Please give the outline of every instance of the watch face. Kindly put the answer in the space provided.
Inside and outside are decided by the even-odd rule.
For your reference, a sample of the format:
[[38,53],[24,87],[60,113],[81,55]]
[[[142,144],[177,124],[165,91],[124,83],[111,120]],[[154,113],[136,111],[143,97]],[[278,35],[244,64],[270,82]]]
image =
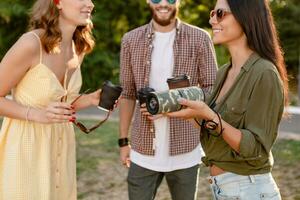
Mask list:
[[118,143],[119,147],[123,147],[128,145],[129,143],[129,142],[128,138],[120,138],[119,140],[118,138]]
[[206,129],[211,130],[216,130],[218,126],[218,123],[211,120],[207,120],[204,125]]

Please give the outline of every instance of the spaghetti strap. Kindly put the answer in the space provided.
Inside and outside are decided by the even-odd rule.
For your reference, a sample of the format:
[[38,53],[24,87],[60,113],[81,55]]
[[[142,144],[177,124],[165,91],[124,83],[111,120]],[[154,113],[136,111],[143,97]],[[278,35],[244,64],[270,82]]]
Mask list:
[[40,57],[39,61],[39,64],[43,63],[42,62],[42,46],[40,38],[35,32],[29,32],[31,33],[38,39],[40,48],[40,54],[39,59]]

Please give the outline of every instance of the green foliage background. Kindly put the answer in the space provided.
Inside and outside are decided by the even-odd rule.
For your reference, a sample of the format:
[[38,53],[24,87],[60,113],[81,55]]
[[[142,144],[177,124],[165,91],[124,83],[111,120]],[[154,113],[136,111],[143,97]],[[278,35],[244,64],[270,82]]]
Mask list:
[[[93,16],[94,28],[94,35],[96,39],[96,46],[93,52],[85,58],[82,68],[84,79],[84,88],[99,88],[104,80],[109,79],[118,84],[119,64],[119,54],[121,37],[126,32],[148,22],[151,17],[145,0],[129,0],[125,1],[115,0],[94,0],[95,10]],[[285,56],[288,67],[289,74],[291,75],[292,81],[296,82],[297,73],[300,60],[300,0],[271,0],[271,5],[285,52]],[[20,36],[27,30],[28,18],[28,13],[34,1],[35,0],[0,0],[0,61],[7,51]],[[209,17],[209,12],[214,6],[215,1],[209,0],[181,0],[180,18],[189,23],[201,27],[210,31],[210,27],[208,23]],[[216,46],[216,49],[219,66],[227,62],[228,56],[224,48]]]

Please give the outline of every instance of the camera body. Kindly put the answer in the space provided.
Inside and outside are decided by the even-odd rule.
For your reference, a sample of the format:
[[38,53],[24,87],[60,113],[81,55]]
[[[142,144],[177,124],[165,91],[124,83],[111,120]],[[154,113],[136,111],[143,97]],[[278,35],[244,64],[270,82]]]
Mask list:
[[144,104],[145,102],[146,104],[147,97],[150,92],[154,92],[155,91],[154,89],[149,87],[144,87],[146,88],[141,88],[137,93],[137,97],[140,105]]
[[179,88],[166,91],[162,92],[150,92],[147,96],[146,104],[147,110],[150,114],[154,115],[164,113],[173,112],[182,109],[182,105],[179,104],[178,99],[181,98],[197,101],[204,101],[205,99],[205,95],[202,89],[196,86],[192,86],[192,87]]

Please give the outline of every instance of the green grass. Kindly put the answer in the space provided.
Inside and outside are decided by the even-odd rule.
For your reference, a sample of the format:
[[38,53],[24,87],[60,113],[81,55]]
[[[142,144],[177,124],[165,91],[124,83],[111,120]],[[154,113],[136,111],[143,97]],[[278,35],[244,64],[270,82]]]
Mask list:
[[278,140],[275,144],[273,149],[273,153],[275,162],[275,164],[284,165],[282,166],[288,165],[292,165],[299,164],[300,160],[300,141],[290,140]]
[[[111,180],[107,178],[107,173],[112,173],[112,178],[114,175],[114,171],[117,171],[123,167],[119,163],[119,150],[117,146],[118,130],[118,122],[107,122],[105,124],[90,135],[84,135],[78,130],[76,130],[77,140],[77,166],[79,183],[85,177],[97,176],[101,177],[105,176],[104,180]],[[300,141],[288,140],[277,140],[273,148],[273,153],[275,162],[273,170],[273,175],[281,190],[282,199],[300,200]],[[208,175],[208,169],[205,167],[201,167],[200,176],[199,189],[201,190],[198,196],[201,195],[201,199],[210,199],[210,192],[205,179]],[[124,178],[122,183],[112,181],[108,187],[111,193],[118,193],[120,190],[120,184],[124,185],[122,190],[126,190],[126,171],[124,171],[123,178]],[[79,199],[87,199],[92,191],[86,192],[82,192],[83,189],[79,188]],[[100,197],[107,198],[105,190],[98,196]],[[85,185],[95,185],[98,183],[86,182]],[[112,165],[114,169],[109,169]],[[96,181],[92,177],[92,181]],[[89,122],[87,123],[91,124],[93,123]],[[125,196],[124,199],[128,199]]]
[[[77,144],[77,157],[78,199],[89,199],[93,197],[96,199],[121,199],[112,197],[113,195],[124,195],[123,199],[127,200],[126,193],[127,189],[126,184],[126,179],[127,171],[119,162],[119,149],[117,145],[118,133],[118,122],[114,122],[108,121],[99,128],[89,134],[82,133],[79,129],[75,128]],[[282,200],[300,200],[300,141],[290,140],[277,140],[273,148],[273,153],[275,162],[273,172],[274,177],[281,190]],[[197,194],[201,195],[201,200],[210,199],[210,192],[205,179],[208,175],[208,169],[205,167],[201,167],[200,174],[199,190],[202,190]],[[98,122],[95,121],[83,121],[84,124],[89,127]],[[167,186],[161,193],[167,193]]]
[[[118,159],[119,151],[117,146],[118,132],[118,122],[108,122],[93,132],[88,135],[84,134],[78,129],[76,129],[77,145],[77,150],[84,154],[77,158],[79,173],[84,168],[94,168],[98,161],[103,160],[113,160]],[[299,164],[300,160],[300,141],[290,140],[277,140],[273,148],[273,153],[276,166],[277,165],[283,165],[281,166]],[[93,154],[85,155],[84,153],[87,148],[91,152],[101,152],[99,156],[94,157]],[[94,122],[89,121],[85,123],[91,126]]]
[[[118,124],[115,122],[107,122],[99,128],[95,130],[89,134],[85,134],[76,128],[77,152],[77,172],[79,176],[83,171],[90,170],[95,170],[99,162],[110,161],[118,159],[118,148],[117,144],[118,132]],[[90,121],[84,121],[84,123],[87,127],[91,127],[98,122]]]

